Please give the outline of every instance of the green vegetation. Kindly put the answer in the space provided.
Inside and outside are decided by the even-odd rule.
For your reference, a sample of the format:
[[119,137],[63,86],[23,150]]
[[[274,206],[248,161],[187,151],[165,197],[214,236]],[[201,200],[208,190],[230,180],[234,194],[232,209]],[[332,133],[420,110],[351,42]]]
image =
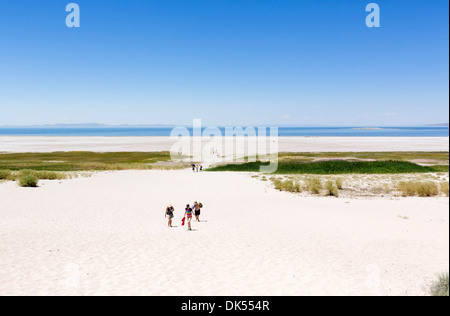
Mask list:
[[431,167],[437,172],[449,172],[449,165],[434,165],[432,166]]
[[432,296],[441,297],[448,297],[449,295],[449,273],[443,273],[445,274],[440,274],[437,279],[432,285],[430,288],[430,293]]
[[437,164],[443,164],[448,165],[449,159],[449,152],[332,152],[330,153],[280,153],[279,156],[280,161],[287,160],[333,159],[352,158],[356,160],[360,159],[382,161],[387,161],[391,160],[400,161],[426,160],[433,161]]
[[61,171],[65,172],[74,171],[118,170],[137,169],[152,169],[159,168],[168,169],[187,168],[188,164],[179,163],[175,164],[170,162],[171,157],[169,152],[150,153],[136,152],[104,153],[86,152],[56,152],[52,153],[28,153],[6,154],[0,154],[0,170],[7,170],[16,171],[25,169],[41,171]]
[[19,186],[24,187],[37,187],[39,180],[36,176],[30,174],[28,175],[19,176],[18,181]]
[[[291,162],[280,162],[276,174],[313,174],[322,175],[345,174],[390,174],[413,173],[425,173],[436,172],[435,168],[422,166],[406,161],[341,161],[326,161],[299,163]],[[259,172],[261,166],[269,164],[264,162],[249,162],[241,164],[232,164],[220,166],[208,169],[208,171],[225,171],[248,172]]]
[[37,186],[38,180],[58,180],[70,178],[75,175],[69,172],[88,171],[119,170],[140,169],[179,169],[188,167],[188,163],[172,163],[170,154],[169,152],[151,153],[132,152],[112,153],[77,152],[57,152],[53,153],[32,153],[0,154],[0,180],[18,181],[19,185],[29,187]]
[[11,176],[12,174],[10,170],[0,170],[0,180],[7,180],[12,177]]

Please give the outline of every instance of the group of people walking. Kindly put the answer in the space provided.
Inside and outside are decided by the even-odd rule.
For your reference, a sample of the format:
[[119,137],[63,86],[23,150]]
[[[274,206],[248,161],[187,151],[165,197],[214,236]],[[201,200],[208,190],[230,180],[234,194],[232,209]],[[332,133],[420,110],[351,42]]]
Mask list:
[[[196,221],[200,223],[201,208],[202,210],[203,207],[202,203],[198,203],[196,200],[192,205],[187,204],[185,210],[184,215],[182,221],[182,225],[183,227],[186,223],[187,220],[188,231],[192,230],[191,224],[193,216],[195,216]],[[165,217],[168,218],[168,227],[173,227],[172,224],[173,219],[175,210],[173,206],[169,205],[166,209],[165,213]]]
[[198,172],[203,171],[203,166],[198,164],[196,165],[197,164],[192,164],[191,167],[192,167],[192,171],[194,172]]

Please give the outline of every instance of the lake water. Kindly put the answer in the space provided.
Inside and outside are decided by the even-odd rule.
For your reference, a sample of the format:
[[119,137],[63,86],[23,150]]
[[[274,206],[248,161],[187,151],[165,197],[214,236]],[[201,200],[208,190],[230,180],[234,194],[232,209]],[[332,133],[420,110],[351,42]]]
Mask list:
[[[290,137],[296,136],[313,137],[449,137],[449,127],[387,127],[376,129],[367,129],[351,127],[278,127],[279,136]],[[170,136],[173,127],[121,127],[8,127],[0,128],[0,136],[112,136]],[[221,127],[220,129],[225,136],[225,128]],[[188,129],[192,136],[192,127],[186,129]]]

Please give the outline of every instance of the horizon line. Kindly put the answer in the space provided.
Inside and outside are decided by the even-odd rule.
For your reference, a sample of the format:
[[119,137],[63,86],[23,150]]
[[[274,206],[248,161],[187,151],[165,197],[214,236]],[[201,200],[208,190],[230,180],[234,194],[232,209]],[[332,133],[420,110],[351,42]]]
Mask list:
[[[411,124],[385,125],[381,124],[377,125],[372,124],[370,125],[339,125],[317,124],[275,124],[248,124],[244,125],[240,124],[235,125],[227,124],[220,124],[216,125],[214,124],[202,126],[202,128],[208,126],[227,127],[236,126],[281,127],[309,127],[313,128],[328,127],[355,127],[364,128],[397,127],[449,127],[449,123],[418,124]],[[0,125],[0,128],[26,128],[39,127],[43,128],[48,127],[70,128],[77,127],[81,128],[83,127],[88,128],[99,127],[97,128],[106,127],[178,127],[176,126],[185,127],[192,127],[192,124],[112,124],[90,123],[79,123],[61,124],[38,124],[16,125]]]

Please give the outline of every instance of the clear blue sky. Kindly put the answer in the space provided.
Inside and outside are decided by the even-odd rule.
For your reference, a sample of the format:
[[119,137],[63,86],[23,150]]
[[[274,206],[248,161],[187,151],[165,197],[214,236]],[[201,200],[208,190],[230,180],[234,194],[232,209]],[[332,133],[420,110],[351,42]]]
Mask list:
[[[0,0],[0,125],[13,125],[73,123],[134,124],[190,124],[193,118],[202,118],[205,124],[247,125],[254,124],[361,125],[415,125],[447,122],[449,113],[449,1],[359,0],[29,0]],[[381,29],[368,29],[365,24],[365,7],[372,1],[381,6]],[[81,12],[81,28],[67,29],[65,6],[72,1],[80,5]]]

